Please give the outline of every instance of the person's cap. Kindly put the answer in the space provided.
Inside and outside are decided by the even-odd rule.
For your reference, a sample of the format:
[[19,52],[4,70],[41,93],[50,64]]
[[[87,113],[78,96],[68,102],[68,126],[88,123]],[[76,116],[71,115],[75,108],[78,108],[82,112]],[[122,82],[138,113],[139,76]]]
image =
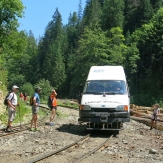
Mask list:
[[36,86],[35,91],[41,91],[43,89],[39,87],[37,87]]
[[11,88],[14,89],[19,89],[19,87],[15,85]]

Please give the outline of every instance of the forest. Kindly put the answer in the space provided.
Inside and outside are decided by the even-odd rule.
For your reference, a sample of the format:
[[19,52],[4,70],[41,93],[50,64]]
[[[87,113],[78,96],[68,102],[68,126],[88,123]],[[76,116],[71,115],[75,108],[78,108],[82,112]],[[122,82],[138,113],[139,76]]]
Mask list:
[[[61,15],[58,8],[54,9],[54,13],[48,23],[43,36],[36,39],[31,31],[19,31],[18,28],[19,25],[18,18],[22,18],[24,7],[21,0],[1,0],[0,5],[0,68],[0,89],[10,88],[15,84],[20,86],[20,91],[25,92],[30,96],[33,92],[33,88],[37,85],[43,88],[42,95],[42,99],[49,95],[49,91],[52,87],[57,90],[59,98],[76,98],[78,94],[82,93],[87,75],[91,66],[96,65],[123,65],[127,78],[131,96],[131,103],[148,106],[154,103],[159,103],[163,105],[163,4],[162,0],[85,0],[79,0],[78,12],[70,13],[67,24],[63,24]],[[82,3],[86,3],[85,8],[82,8]]]

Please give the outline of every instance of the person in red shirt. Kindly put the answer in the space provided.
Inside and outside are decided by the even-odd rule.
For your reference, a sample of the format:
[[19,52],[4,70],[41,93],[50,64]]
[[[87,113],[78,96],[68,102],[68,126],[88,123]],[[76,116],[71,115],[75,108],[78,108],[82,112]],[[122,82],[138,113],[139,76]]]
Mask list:
[[51,93],[50,97],[51,101],[51,109],[50,107],[51,111],[50,121],[49,125],[52,126],[55,124],[52,122],[55,116],[57,108],[57,99],[56,98],[57,94],[55,90],[52,90]]
[[27,99],[27,95],[28,94],[24,93],[24,101],[28,100]]
[[20,96],[21,101],[23,99],[23,95],[21,91]]

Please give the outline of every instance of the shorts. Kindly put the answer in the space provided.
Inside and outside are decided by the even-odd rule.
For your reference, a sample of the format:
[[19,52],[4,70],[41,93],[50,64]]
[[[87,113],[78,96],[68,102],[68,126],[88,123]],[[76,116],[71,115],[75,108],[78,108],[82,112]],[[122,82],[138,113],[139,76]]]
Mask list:
[[57,106],[51,106],[50,110],[52,111],[53,109],[57,110]]
[[152,115],[152,121],[157,121],[159,119],[158,116]]
[[39,107],[38,106],[34,106],[33,104],[32,109],[32,114],[38,114],[39,111]]
[[8,107],[8,119],[11,123],[15,118],[16,114],[16,110],[11,107]]

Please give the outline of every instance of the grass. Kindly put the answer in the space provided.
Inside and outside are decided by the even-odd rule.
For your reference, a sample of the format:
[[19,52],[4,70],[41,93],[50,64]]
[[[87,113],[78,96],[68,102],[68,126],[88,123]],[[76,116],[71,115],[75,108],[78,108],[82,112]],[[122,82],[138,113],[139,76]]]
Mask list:
[[[60,101],[61,100],[57,100],[58,107],[59,106],[68,107],[76,109],[80,108],[78,107],[80,106],[76,103],[73,103],[73,104],[68,100],[67,99]],[[47,101],[42,101],[41,104],[43,104],[47,105]]]
[[[27,106],[22,100],[19,100],[20,107],[17,107],[16,116],[15,121],[14,119],[13,124],[16,124],[20,122],[28,122],[30,121],[32,117],[32,113],[31,106]],[[0,115],[0,119],[4,125],[5,123],[6,125],[8,118],[8,112],[7,110],[2,114]],[[46,111],[41,109],[39,111],[39,115],[40,117],[44,117],[46,115]]]
[[61,106],[66,107],[70,107],[76,109],[80,108],[79,107],[79,106],[77,103],[73,103],[73,106],[72,103],[70,103],[67,99],[65,102],[58,101],[58,105]]
[[[21,120],[22,121],[24,116],[30,113],[30,110],[23,101],[19,101],[20,107],[17,107],[16,116],[16,117],[13,123],[17,123]],[[0,116],[0,120],[3,122],[1,123],[6,123],[8,119],[8,111],[7,110],[2,114]]]
[[66,118],[70,116],[68,114],[64,114],[58,110],[57,109],[57,114],[59,117],[60,118]]

